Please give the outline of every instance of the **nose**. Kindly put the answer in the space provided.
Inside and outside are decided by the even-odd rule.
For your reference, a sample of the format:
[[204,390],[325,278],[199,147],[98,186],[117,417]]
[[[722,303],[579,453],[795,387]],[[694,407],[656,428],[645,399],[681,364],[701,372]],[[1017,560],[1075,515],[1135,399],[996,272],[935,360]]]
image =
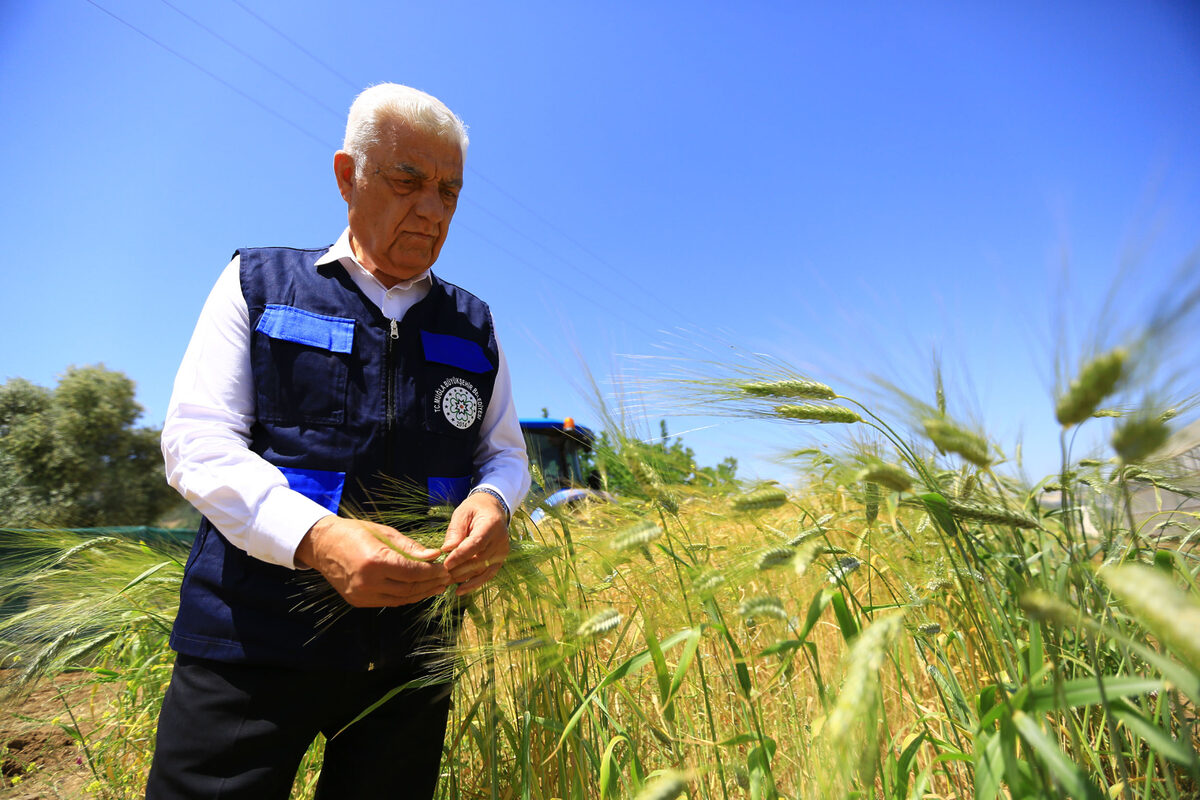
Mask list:
[[446,216],[446,205],[438,186],[426,186],[421,192],[415,206],[416,213],[424,219],[434,222],[441,222]]

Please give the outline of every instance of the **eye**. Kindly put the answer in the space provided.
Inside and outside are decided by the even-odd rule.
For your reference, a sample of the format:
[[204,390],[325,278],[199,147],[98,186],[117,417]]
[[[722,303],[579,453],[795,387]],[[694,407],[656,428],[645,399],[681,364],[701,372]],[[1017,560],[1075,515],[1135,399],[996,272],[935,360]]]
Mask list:
[[459,193],[458,189],[451,187],[442,187],[441,194],[444,200],[450,203],[456,203]]

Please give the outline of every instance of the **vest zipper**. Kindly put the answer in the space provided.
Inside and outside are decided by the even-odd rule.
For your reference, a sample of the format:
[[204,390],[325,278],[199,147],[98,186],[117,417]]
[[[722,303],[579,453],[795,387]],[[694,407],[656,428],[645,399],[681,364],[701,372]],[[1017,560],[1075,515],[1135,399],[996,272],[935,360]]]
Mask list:
[[[384,435],[385,469],[389,469],[393,463],[395,418],[396,414],[395,403],[395,343],[399,338],[398,321],[391,318],[389,335],[385,343],[385,408]],[[369,658],[373,659],[377,650],[377,634],[375,617],[369,619],[368,636]],[[368,660],[367,671],[373,671],[376,665],[374,660]]]
[[394,353],[395,343],[399,338],[398,323],[396,319],[391,319],[389,337],[386,342],[385,359],[386,378],[385,383],[386,398],[385,403],[385,469],[390,469],[393,459],[394,420],[396,412],[395,407],[395,376]]

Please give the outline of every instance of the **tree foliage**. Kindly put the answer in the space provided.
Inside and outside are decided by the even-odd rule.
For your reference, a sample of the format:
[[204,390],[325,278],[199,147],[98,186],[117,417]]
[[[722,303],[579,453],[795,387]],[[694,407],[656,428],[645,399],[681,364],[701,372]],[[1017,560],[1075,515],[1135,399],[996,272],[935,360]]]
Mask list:
[[158,430],[134,425],[144,410],[134,399],[134,384],[125,374],[100,366],[70,367],[52,390],[16,377],[0,386],[0,525],[11,527],[81,527],[148,524],[179,500],[164,480]]
[[606,432],[601,432],[592,456],[593,466],[600,474],[606,490],[628,496],[638,496],[644,494],[646,486],[652,484],[669,485],[734,486],[738,459],[729,456],[714,467],[699,467],[696,462],[694,451],[685,445],[680,437],[671,438],[665,420],[660,420],[660,438],[652,441],[642,441],[618,434],[612,437]]

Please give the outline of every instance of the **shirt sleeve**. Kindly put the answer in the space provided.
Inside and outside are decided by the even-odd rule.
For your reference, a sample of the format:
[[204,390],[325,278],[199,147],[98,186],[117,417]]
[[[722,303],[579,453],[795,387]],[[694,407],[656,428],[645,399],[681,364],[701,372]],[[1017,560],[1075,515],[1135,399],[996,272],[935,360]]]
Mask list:
[[523,500],[530,487],[531,481],[525,444],[513,399],[511,379],[504,351],[498,342],[499,363],[491,400],[484,414],[479,443],[475,452],[476,486],[495,490],[504,498],[510,510],[515,510]]
[[220,276],[204,306],[177,375],[162,432],[162,446],[168,482],[197,509],[234,545],[257,559],[295,569],[294,553],[302,538],[316,521],[330,513],[327,509],[290,488],[281,471],[248,448],[255,407],[250,355],[249,313],[240,286],[240,260],[236,255]]

